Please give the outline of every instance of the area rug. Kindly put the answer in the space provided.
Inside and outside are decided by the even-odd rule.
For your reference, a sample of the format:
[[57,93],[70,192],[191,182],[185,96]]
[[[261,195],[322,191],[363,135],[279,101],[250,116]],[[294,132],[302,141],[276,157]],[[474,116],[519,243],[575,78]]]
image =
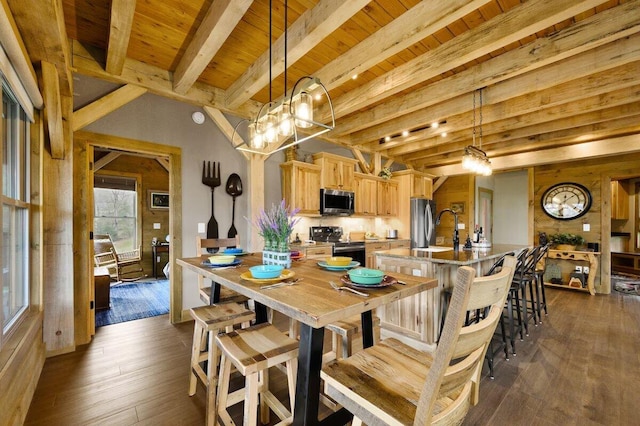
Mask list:
[[612,275],[611,280],[612,284],[612,288],[616,291],[623,294],[632,295],[640,295],[640,277],[629,276],[619,275]]
[[96,327],[108,325],[150,317],[161,315],[169,313],[169,280],[151,280],[132,283],[120,284],[112,286],[110,290],[110,309],[96,312]]

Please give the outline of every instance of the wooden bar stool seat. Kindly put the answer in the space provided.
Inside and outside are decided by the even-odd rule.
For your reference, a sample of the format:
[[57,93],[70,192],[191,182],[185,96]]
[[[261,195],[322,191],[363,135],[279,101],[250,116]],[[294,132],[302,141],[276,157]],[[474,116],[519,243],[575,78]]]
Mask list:
[[[347,358],[357,351],[362,349],[362,324],[360,314],[347,319],[330,324],[325,327],[326,330],[330,330],[333,333],[332,338],[332,351],[326,354],[324,362],[334,359]],[[380,341],[380,318],[372,314],[372,321],[374,336],[374,343]]]
[[[190,309],[190,313],[194,320],[194,331],[192,347],[189,396],[196,394],[197,381],[199,377],[207,390],[207,425],[216,425],[216,411],[215,404],[217,380],[217,366],[219,355],[214,337],[223,331],[231,332],[236,324],[249,328],[251,320],[255,319],[255,312],[246,309],[243,305],[235,303],[224,303],[226,304],[209,305]],[[206,372],[203,364],[207,365]]]
[[[257,413],[258,399],[260,395],[260,410],[262,423],[269,423],[269,407],[282,421],[278,424],[289,424],[292,420],[292,414],[294,409],[298,350],[298,341],[281,332],[274,326],[268,323],[263,323],[247,328],[216,336],[216,340],[221,352],[220,378],[218,392],[218,413],[223,424],[228,425],[235,425],[226,408],[241,401],[237,391],[230,395],[229,390],[230,373],[232,364],[245,377],[244,400],[244,416],[243,425],[248,426],[254,426],[258,423]],[[285,362],[286,368],[290,402],[290,411],[269,391],[268,369]]]

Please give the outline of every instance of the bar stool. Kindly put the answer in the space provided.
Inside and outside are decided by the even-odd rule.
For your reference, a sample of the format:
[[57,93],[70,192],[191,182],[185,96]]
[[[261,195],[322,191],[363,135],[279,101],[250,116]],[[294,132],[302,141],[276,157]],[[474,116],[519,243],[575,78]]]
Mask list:
[[[216,342],[221,351],[220,379],[218,386],[218,413],[223,424],[228,425],[235,425],[226,408],[242,401],[236,397],[236,392],[229,394],[229,383],[232,364],[245,377],[244,400],[244,415],[243,426],[253,426],[257,424],[257,412],[258,398],[260,394],[260,410],[262,423],[269,423],[269,406],[281,420],[280,424],[287,424],[291,421],[295,402],[295,396],[298,348],[298,341],[291,338],[281,332],[274,326],[268,323],[262,323],[251,327],[216,336]],[[285,362],[286,368],[290,402],[290,411],[268,390],[268,369]]]
[[[190,313],[194,320],[194,331],[192,347],[190,381],[189,390],[189,396],[193,396],[196,392],[198,377],[207,388],[207,425],[216,425],[216,408],[215,404],[217,380],[217,364],[219,356],[214,338],[221,331],[231,332],[236,324],[248,328],[251,320],[255,319],[255,313],[244,308],[241,304],[233,303],[224,303],[226,304],[209,305],[190,309]],[[205,371],[204,365],[205,361],[207,366]]]
[[[346,358],[350,357],[358,348],[362,348],[361,340],[362,338],[362,325],[361,316],[357,315],[344,320],[329,324],[324,329],[332,331],[332,351],[326,354],[323,360],[325,362],[335,359]],[[374,336],[374,342],[380,341],[380,318],[372,314],[372,321]]]

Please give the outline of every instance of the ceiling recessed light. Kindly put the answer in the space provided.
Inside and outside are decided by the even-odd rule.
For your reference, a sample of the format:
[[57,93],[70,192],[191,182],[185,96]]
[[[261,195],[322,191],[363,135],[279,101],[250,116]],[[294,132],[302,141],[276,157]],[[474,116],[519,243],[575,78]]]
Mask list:
[[386,143],[387,142],[391,140],[391,136],[386,136],[385,139]]
[[434,129],[439,127],[439,123],[437,122],[433,122],[431,125],[432,129],[433,127]]
[[196,111],[192,113],[192,120],[197,124],[203,124],[205,120],[205,117],[203,113],[199,111]]
[[446,132],[442,132],[441,135],[442,137],[446,137],[447,136],[447,132],[445,131]]
[[354,80],[358,78],[358,74],[354,74],[353,76],[352,74],[352,79]]
[[409,135],[409,131],[408,130],[404,130],[403,132],[402,130],[402,135],[403,137],[407,137]]

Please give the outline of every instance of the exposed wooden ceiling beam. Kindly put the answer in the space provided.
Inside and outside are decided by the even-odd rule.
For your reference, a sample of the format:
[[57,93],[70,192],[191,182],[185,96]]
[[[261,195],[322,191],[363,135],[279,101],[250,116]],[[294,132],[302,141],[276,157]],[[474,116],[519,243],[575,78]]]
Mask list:
[[373,167],[368,164],[363,155],[361,151],[357,149],[351,149],[351,151],[354,156],[358,161],[360,168],[363,172],[361,173],[370,174],[373,169]]
[[[531,152],[517,154],[491,159],[494,172],[502,170],[511,170],[519,168],[551,164],[566,161],[574,161],[583,158],[595,158],[632,153],[640,151],[640,135],[632,135],[614,138],[610,138],[601,140]],[[430,168],[426,172],[439,176],[450,176],[468,174],[459,163],[446,166]]]
[[96,172],[103,168],[123,154],[122,152],[113,151],[108,153],[102,157],[98,160],[94,162],[94,172]]
[[130,59],[126,59],[122,74],[114,75],[105,71],[96,57],[103,58],[105,53],[95,48],[87,48],[77,41],[73,40],[72,47],[74,70],[78,73],[122,84],[131,84],[146,88],[153,93],[171,99],[200,106],[210,106],[245,117],[255,116],[261,105],[251,100],[232,112],[228,110],[224,102],[224,91],[198,82],[184,96],[174,91],[170,72]]
[[44,96],[44,112],[46,127],[48,133],[52,158],[57,159],[64,159],[65,154],[64,145],[64,131],[59,77],[55,66],[45,61],[41,61],[42,77],[42,84]]
[[[454,38],[455,42],[448,42],[433,50],[412,60],[334,100],[335,117],[342,117],[386,98],[471,61],[532,34],[598,5],[603,0],[588,0],[569,2],[560,2],[553,0],[541,0],[522,4]],[[321,117],[329,116],[325,110]]]
[[111,9],[109,27],[109,39],[108,43],[106,67],[107,72],[117,75],[121,74],[124,64],[127,52],[135,10],[136,0],[111,0]]
[[[376,125],[408,114],[467,93],[471,90],[496,84],[500,82],[563,60],[622,38],[627,37],[640,31],[640,15],[634,11],[640,9],[640,0],[635,0],[603,12],[579,22],[550,35],[491,59],[477,66],[413,91],[403,96],[389,99],[383,103],[368,110],[340,119],[332,136],[355,132],[369,126],[368,132],[354,133],[352,143],[361,143],[366,140],[371,141],[390,134],[392,126]],[[415,119],[410,118],[408,123],[400,123],[394,121],[396,131],[406,126],[416,127]],[[427,117],[422,111],[423,123],[430,119],[434,120],[439,116]],[[528,86],[514,85],[520,92]]]
[[69,43],[67,37],[61,0],[7,0],[13,15],[19,27],[32,64],[45,61],[55,66],[60,80],[59,89],[62,96],[72,96],[73,90],[73,82],[70,67]]
[[73,113],[73,131],[79,130],[105,116],[142,95],[147,92],[147,89],[130,84],[128,84],[108,94],[88,105],[78,110]]
[[[174,73],[174,90],[179,93],[184,94],[189,90],[213,58],[253,2],[253,0],[219,0],[212,3],[197,31],[179,62]],[[244,103],[239,102],[236,106]]]
[[[209,106],[204,106],[203,108],[207,114],[218,127],[221,131],[226,137],[229,142],[234,148],[238,145],[242,144],[243,139],[241,135],[237,134],[234,135],[234,126],[231,124],[220,110]],[[247,160],[251,159],[250,158],[248,153],[244,151],[240,151]]]
[[162,167],[168,172],[170,171],[170,162],[168,158],[161,157],[157,157],[156,160],[160,165]]
[[443,29],[448,25],[487,3],[489,0],[456,0],[443,2],[421,2],[387,25],[374,33],[369,37],[313,74],[319,78],[329,90],[338,87],[356,75],[361,73],[429,36]]
[[[288,52],[286,52],[288,67],[306,54],[327,36],[338,28],[366,5],[371,0],[320,0],[314,8],[303,13],[289,28],[287,36]],[[284,41],[285,33],[272,46],[272,63],[269,62],[269,51],[264,52],[249,68],[242,76],[231,85],[227,91],[227,104],[232,108],[242,104],[269,83],[269,68],[271,68],[274,78],[284,72]]]

